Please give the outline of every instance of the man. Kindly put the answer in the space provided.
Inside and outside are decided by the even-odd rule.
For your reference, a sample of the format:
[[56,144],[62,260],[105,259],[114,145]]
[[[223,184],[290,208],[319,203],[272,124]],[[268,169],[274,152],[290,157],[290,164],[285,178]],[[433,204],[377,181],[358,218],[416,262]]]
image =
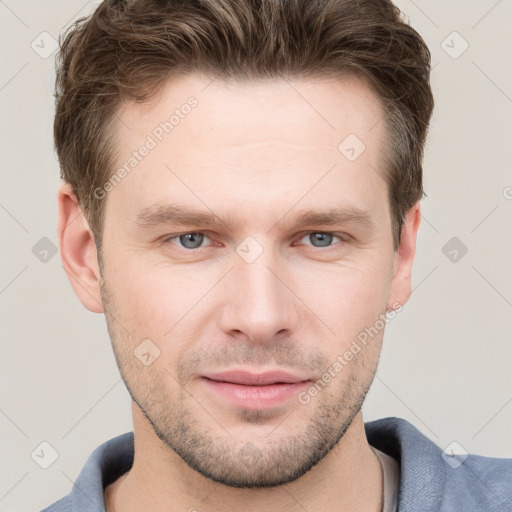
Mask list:
[[433,104],[429,82],[430,54],[421,37],[401,19],[399,10],[386,0],[292,0],[114,1],[104,1],[90,19],[80,19],[63,41],[57,79],[56,145],[65,182],[59,192],[59,238],[62,261],[74,290],[86,309],[105,314],[118,367],[132,398],[133,431],[106,442],[89,457],[70,494],[46,511],[292,511],[512,511],[512,461],[471,455],[458,464],[446,464],[442,450],[406,421],[392,417],[364,424],[360,410],[377,368],[385,324],[409,300],[422,193],[422,155]]

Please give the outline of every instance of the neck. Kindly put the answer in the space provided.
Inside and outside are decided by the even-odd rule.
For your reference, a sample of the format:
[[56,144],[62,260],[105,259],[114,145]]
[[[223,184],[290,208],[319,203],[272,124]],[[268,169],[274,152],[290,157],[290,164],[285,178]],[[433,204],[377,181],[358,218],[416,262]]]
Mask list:
[[157,512],[172,512],[180,510],[203,512],[216,512],[222,510],[246,510],[252,512],[266,512],[278,509],[284,512],[302,510],[313,512],[349,511],[378,512],[382,510],[383,479],[379,461],[367,442],[361,410],[355,417],[352,423],[336,446],[311,470],[295,481],[273,488],[241,489],[229,487],[210,480],[193,470],[174,452],[165,446],[137,407],[132,403],[134,426],[134,463],[129,472],[107,487],[105,497],[108,512],[128,512],[146,510]]

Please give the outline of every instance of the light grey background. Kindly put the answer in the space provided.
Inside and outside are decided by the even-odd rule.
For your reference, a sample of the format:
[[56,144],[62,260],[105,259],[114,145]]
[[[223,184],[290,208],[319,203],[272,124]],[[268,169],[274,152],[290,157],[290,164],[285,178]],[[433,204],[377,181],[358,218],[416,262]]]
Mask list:
[[[483,455],[512,457],[512,269],[512,120],[512,0],[403,0],[397,3],[431,48],[434,67],[432,82],[436,103],[424,164],[426,193],[413,276],[414,292],[408,304],[387,327],[379,371],[363,409],[365,421],[394,415],[409,420],[443,449],[455,440],[467,451]],[[50,43],[70,22],[93,11],[98,2],[78,0],[52,0],[47,2],[0,0],[1,75],[0,80],[1,169],[0,218],[2,233],[2,263],[0,269],[0,302],[2,334],[0,421],[0,511],[38,510],[68,493],[89,453],[102,442],[131,429],[130,401],[115,364],[103,316],[88,312],[75,297],[61,264],[59,255],[44,254],[45,246],[35,246],[44,236],[56,245],[56,196],[60,174],[52,141],[54,57],[42,58],[51,48]],[[30,455],[41,452],[40,443],[49,442],[59,454],[49,469],[42,469]],[[442,248],[454,236],[469,249],[465,256],[458,250],[456,263],[452,247]],[[459,56],[466,40],[470,47]]]

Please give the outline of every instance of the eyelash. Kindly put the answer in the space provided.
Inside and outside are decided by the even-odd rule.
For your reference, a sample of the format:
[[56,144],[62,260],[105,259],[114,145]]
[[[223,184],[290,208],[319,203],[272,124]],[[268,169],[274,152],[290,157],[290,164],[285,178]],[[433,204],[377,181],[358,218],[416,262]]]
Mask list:
[[[300,237],[303,238],[310,234],[321,234],[332,235],[339,239],[341,243],[349,241],[348,240],[346,233],[323,231],[310,231],[305,233]],[[194,231],[190,232],[185,232],[170,236],[164,239],[162,243],[167,244],[176,245],[171,243],[172,240],[179,239],[180,236],[185,235],[191,234],[198,235],[202,235],[207,238],[210,238],[206,232]],[[178,246],[181,250],[188,252],[196,252],[200,249],[206,248],[204,247],[200,247],[193,249]],[[323,247],[319,247],[309,246],[311,247],[325,251],[336,246],[334,245],[330,246]]]

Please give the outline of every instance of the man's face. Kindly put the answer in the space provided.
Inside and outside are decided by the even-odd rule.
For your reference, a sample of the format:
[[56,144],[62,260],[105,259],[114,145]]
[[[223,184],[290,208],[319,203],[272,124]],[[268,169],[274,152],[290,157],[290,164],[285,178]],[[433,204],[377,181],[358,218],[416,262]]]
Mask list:
[[[132,396],[161,440],[196,470],[214,480],[232,486],[274,486],[298,478],[321,460],[343,435],[360,409],[377,368],[383,329],[373,336],[350,361],[342,358],[362,331],[380,325],[388,304],[395,260],[387,189],[382,166],[383,113],[376,97],[365,85],[355,80],[268,82],[257,85],[232,84],[191,76],[170,82],[149,104],[127,104],[117,126],[117,170],[145,144],[150,148],[124,179],[107,194],[103,242],[102,296],[108,327],[121,374]],[[239,369],[254,375],[276,370],[288,372],[300,383],[248,386],[239,375],[226,378],[240,383],[220,384],[216,373]],[[174,218],[164,208],[172,206],[213,216],[214,224]],[[302,212],[325,213],[339,209],[340,218],[332,224],[310,217],[306,224],[296,224]],[[328,372],[331,379],[316,395],[309,389]],[[166,133],[162,126],[177,108],[179,121]],[[192,95],[198,103],[190,108],[181,108]],[[332,369],[335,362],[344,360],[341,371]]]

